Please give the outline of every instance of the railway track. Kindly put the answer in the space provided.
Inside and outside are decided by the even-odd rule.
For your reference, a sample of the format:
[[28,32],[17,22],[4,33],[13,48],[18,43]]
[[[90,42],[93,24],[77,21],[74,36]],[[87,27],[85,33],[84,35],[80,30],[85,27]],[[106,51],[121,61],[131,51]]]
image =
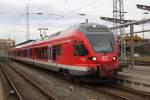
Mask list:
[[[77,85],[87,89],[89,89],[93,91],[96,91],[97,93],[109,95],[107,96],[111,97],[116,98],[116,100],[119,100],[117,99],[121,100],[150,100],[150,95],[148,93],[142,92],[137,91],[132,89],[127,89],[120,87],[116,86],[118,87],[108,86],[109,85],[105,86],[106,85],[102,86],[104,85],[101,86],[100,84],[96,85],[90,84],[91,85],[80,83],[76,83],[72,82],[73,84],[77,84]],[[57,76],[60,78],[63,78],[58,76],[58,75],[56,75],[57,78]],[[35,70],[37,69],[32,68]]]
[[113,97],[120,98],[118,99],[125,100],[150,100],[150,93],[143,92],[128,88],[121,87],[112,85],[101,84],[100,86],[100,84],[92,85],[91,84],[89,85],[84,84],[84,85],[79,83],[79,85],[86,88],[93,89],[93,90],[98,92],[101,93],[107,94]]
[[124,87],[114,86],[113,85],[114,88],[123,90],[124,91],[131,93],[136,93],[134,94],[140,95],[144,97],[147,97],[148,100],[150,100],[150,93],[140,91],[133,89]]
[[[100,93],[100,92],[96,92],[100,94],[107,95],[108,96],[108,98],[115,98],[115,99],[107,99],[107,100],[126,100],[126,99],[123,99],[117,96],[113,96],[111,94],[105,93],[105,94],[103,92]],[[74,81],[71,81],[70,80],[68,81],[68,80],[67,81],[65,80],[66,82],[70,84],[71,83],[71,84],[74,84],[75,86],[72,86],[75,87],[77,85],[77,86],[82,86],[82,89],[83,87],[87,89],[89,89],[93,91],[91,88],[87,88],[87,87],[85,87],[83,84],[82,85],[81,84],[80,85],[77,83],[77,84]],[[54,76],[56,76],[57,78],[64,80],[64,77],[62,77],[62,75],[58,75],[58,73],[57,74],[55,72],[53,74],[55,74]],[[34,70],[38,70],[33,68]],[[86,100],[86,99],[83,99],[83,100]],[[102,99],[102,100],[105,100],[105,99]],[[39,69],[38,71],[40,71]],[[29,66],[26,66],[29,67]],[[25,72],[27,74],[26,72]],[[85,92],[86,93],[86,91]],[[42,69],[41,70],[42,70]],[[48,73],[49,74],[49,73]],[[68,79],[68,78],[67,79]],[[82,85],[83,85],[83,86]],[[95,92],[95,91],[94,91]],[[68,94],[69,95],[69,94]],[[77,97],[76,97],[77,98]],[[93,100],[93,99],[92,99]],[[95,100],[95,99],[94,99]],[[97,99],[96,99],[97,100]],[[98,100],[99,100],[99,99]]]
[[15,95],[16,95],[19,100],[31,100],[35,99],[42,100],[57,100],[54,96],[49,93],[39,85],[32,80],[31,79],[20,72],[18,71],[9,64],[7,63],[5,64],[2,65],[2,63],[0,66],[3,72],[7,78],[12,87],[13,87]]
[[83,85],[79,84],[81,86],[86,88],[91,89],[100,93],[103,93],[113,97],[118,98],[121,100],[132,100],[127,97],[114,93],[107,91],[99,87],[100,86],[97,87],[89,85],[87,85],[83,84],[85,85],[81,84]]
[[23,99],[15,85],[10,77],[7,73],[8,72],[4,71],[3,67],[2,69],[3,64],[0,64],[0,68],[3,74],[4,74],[8,81],[13,90],[14,90],[16,98],[20,100],[24,100]]
[[[94,86],[90,84],[90,85],[79,83],[76,84],[85,88],[87,88],[91,90],[97,91],[97,92],[106,94],[113,97],[118,98],[122,100],[150,100],[150,94],[144,92],[136,91],[138,90],[129,89],[117,86],[113,87],[115,86],[106,85],[108,86],[101,87],[98,83],[98,85]],[[54,75],[60,78],[63,78],[58,76],[58,75]],[[136,95],[137,97],[137,99],[133,99],[135,98]],[[74,84],[74,80],[72,83]],[[114,91],[116,92],[113,92]],[[120,92],[122,93],[119,93]]]

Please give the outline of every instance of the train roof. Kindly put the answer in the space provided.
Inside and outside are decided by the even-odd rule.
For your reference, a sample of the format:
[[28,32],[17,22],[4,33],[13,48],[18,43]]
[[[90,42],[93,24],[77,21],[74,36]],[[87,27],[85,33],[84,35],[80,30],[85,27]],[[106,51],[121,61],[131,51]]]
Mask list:
[[36,40],[29,40],[25,41],[14,46],[19,46],[25,44],[35,41]]
[[[78,31],[77,30],[82,32],[86,35],[90,32],[104,32],[113,34],[111,33],[113,32],[110,32],[109,28],[105,25],[98,24],[94,23],[85,23],[83,24],[76,25],[74,26],[69,28],[64,31],[60,31],[53,34],[48,37],[48,39],[35,41],[36,40],[32,40],[26,41],[24,42],[19,44],[15,47],[16,49],[19,48],[32,47],[33,45],[36,46],[47,44],[49,44],[47,43],[53,41],[57,40],[61,40],[62,38],[71,37],[77,34],[74,34],[74,31]],[[98,33],[100,34],[102,33]]]
[[95,23],[88,23],[84,24],[80,24],[79,26],[76,27],[86,35],[90,33],[97,33],[98,32],[100,34],[104,34],[105,31],[105,34],[113,34],[109,28],[105,25],[103,25]]
[[53,37],[57,36],[63,31],[59,31],[53,34],[48,36],[48,40],[49,39]]
[[[83,24],[79,24],[78,27],[84,27],[85,28],[92,27],[97,28],[95,27],[99,28],[103,28],[101,27],[105,28],[104,27],[106,28],[108,26],[96,23],[81,23]],[[93,27],[93,25],[94,25],[94,26]]]

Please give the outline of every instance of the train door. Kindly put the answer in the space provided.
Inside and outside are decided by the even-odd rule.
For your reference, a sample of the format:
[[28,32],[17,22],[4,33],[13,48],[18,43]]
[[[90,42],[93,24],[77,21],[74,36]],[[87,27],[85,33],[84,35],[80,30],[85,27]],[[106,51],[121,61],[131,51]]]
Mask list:
[[55,62],[56,61],[57,51],[57,46],[52,46],[52,62]]
[[49,43],[47,52],[48,56],[48,62],[51,63],[52,61],[52,45],[50,44]]

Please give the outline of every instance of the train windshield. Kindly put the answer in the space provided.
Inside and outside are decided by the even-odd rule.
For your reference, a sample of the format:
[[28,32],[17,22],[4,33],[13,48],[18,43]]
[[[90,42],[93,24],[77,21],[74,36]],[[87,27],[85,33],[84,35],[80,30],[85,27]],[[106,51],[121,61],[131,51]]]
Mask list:
[[112,52],[113,48],[113,43],[114,39],[113,35],[109,35],[95,34],[90,34],[92,35],[87,35],[88,38],[95,52],[103,52],[107,53],[108,52]]

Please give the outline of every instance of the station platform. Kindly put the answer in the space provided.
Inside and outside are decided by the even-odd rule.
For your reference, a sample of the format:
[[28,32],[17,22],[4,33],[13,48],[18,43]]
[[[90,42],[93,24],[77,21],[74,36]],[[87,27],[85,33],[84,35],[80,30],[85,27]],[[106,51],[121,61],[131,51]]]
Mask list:
[[119,71],[117,74],[118,84],[122,85],[122,86],[131,88],[141,91],[149,92],[150,94],[150,67],[146,66],[134,66],[134,68],[126,67],[121,70],[123,71]]
[[4,100],[4,93],[2,83],[0,79],[0,100]]

